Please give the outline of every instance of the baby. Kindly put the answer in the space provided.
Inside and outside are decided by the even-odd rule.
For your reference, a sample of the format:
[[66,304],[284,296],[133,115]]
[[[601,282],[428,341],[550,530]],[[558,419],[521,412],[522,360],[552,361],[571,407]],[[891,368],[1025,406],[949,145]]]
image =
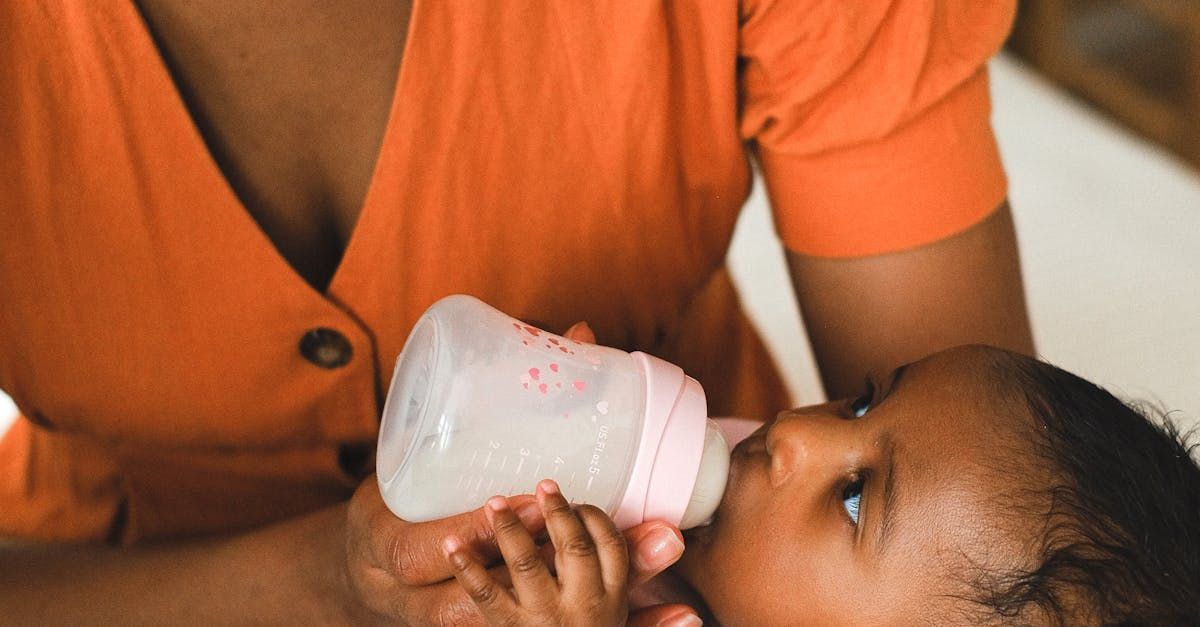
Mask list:
[[[1161,429],[1105,391],[1073,375],[1033,359],[993,348],[970,346],[948,350],[897,369],[857,398],[782,412],[734,447],[728,486],[712,524],[685,532],[686,550],[670,574],[702,598],[701,614],[717,623],[746,625],[956,623],[1200,625],[1200,470],[1171,426]],[[568,506],[551,481],[544,481],[537,490],[551,543],[557,548],[552,571],[536,558],[541,549],[498,496],[486,508],[509,568],[511,584],[496,581],[450,537],[444,547],[458,578],[491,622],[622,622],[628,609],[628,559],[623,538],[600,509]]]

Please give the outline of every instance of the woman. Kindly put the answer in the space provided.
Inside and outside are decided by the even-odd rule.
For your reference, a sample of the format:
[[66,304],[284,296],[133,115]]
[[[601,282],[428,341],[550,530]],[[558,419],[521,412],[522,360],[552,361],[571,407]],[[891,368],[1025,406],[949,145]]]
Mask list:
[[[462,291],[550,329],[587,319],[603,343],[651,352],[679,364],[705,385],[713,414],[763,415],[787,402],[764,349],[738,307],[722,260],[750,179],[747,145],[761,165],[810,337],[830,396],[846,396],[864,377],[950,345],[975,342],[1031,351],[1005,182],[989,126],[985,61],[1000,45],[1012,16],[1012,3],[880,2],[585,3],[386,2],[241,4],[144,2],[17,4],[0,10],[3,52],[0,145],[0,291],[0,383],[23,413],[0,445],[0,535],[36,540],[158,545],[152,552],[15,553],[2,559],[19,561],[38,582],[70,566],[80,603],[90,611],[115,598],[119,606],[264,616],[361,607],[415,617],[443,615],[463,599],[409,602],[405,587],[445,581],[448,572],[395,573],[386,558],[371,571],[359,546],[402,546],[421,534],[379,515],[369,461],[383,388],[411,323],[437,297]],[[370,592],[337,584],[348,569],[352,581],[390,582]],[[65,610],[73,602],[60,587],[23,596],[49,595]],[[341,591],[329,603],[298,582],[316,573],[309,587]],[[96,560],[96,572],[78,569],[78,559]]]

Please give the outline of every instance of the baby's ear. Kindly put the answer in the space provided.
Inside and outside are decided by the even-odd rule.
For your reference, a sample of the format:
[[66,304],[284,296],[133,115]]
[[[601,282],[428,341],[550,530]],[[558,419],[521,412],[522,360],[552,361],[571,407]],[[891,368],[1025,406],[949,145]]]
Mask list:
[[596,339],[595,334],[588,324],[584,321],[580,321],[571,326],[563,335],[564,338],[584,343],[596,344]]

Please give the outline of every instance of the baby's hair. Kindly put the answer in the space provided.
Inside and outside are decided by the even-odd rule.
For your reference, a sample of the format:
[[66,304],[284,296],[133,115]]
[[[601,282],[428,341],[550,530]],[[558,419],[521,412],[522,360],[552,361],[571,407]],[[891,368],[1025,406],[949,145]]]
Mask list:
[[1034,463],[1051,479],[1029,492],[1045,525],[1033,535],[1031,566],[1015,570],[977,568],[971,597],[993,622],[1126,625],[1171,625],[1200,624],[1200,469],[1191,454],[1195,447],[1162,412],[1146,406],[1131,407],[1096,385],[1060,369],[1030,358],[1009,354],[996,361],[1002,384],[1022,398],[1032,417],[1032,428],[1026,430],[1033,444]]

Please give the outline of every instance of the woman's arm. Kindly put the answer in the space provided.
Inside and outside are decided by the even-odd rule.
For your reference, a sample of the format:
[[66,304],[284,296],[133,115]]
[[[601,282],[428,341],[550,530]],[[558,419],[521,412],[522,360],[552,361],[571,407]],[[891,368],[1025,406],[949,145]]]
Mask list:
[[0,607],[5,608],[0,623],[27,624],[188,624],[295,622],[334,624],[348,623],[354,617],[343,572],[331,565],[344,564],[346,507],[342,505],[238,536],[133,549],[35,545],[7,542],[0,546]]
[[[223,538],[131,549],[39,546],[11,543],[0,547],[0,624],[226,624],[230,623],[407,624],[482,625],[478,609],[454,579],[440,548],[445,536],[456,535],[483,564],[497,564],[501,555],[483,509],[424,523],[409,523],[390,514],[372,477],[365,480],[349,503],[239,535]],[[662,543],[663,533],[679,538],[678,530],[660,521],[648,521],[623,532],[633,558],[629,579],[638,586],[672,565],[681,555],[682,543]],[[509,502],[531,533],[538,534],[545,524],[531,495],[510,496]],[[636,624],[644,624],[687,609],[674,604],[637,615]],[[490,569],[498,577],[506,577],[507,568],[501,564]]]
[[982,343],[1030,354],[1034,349],[1024,296],[1016,238],[1011,213],[1006,201],[987,219],[954,237],[912,250],[853,259],[827,259],[788,253],[788,263],[796,293],[828,397],[844,398],[860,392],[866,375],[882,376],[895,367],[944,348],[961,344]]

